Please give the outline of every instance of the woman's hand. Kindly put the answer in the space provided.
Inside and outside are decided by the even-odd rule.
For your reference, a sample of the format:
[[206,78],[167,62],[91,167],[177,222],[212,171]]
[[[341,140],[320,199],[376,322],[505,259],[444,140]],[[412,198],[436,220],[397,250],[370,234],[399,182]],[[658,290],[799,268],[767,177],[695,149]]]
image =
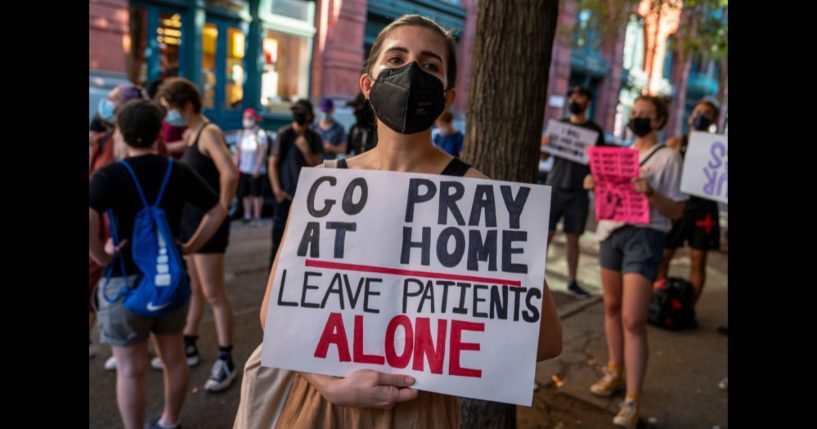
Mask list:
[[644,193],[648,197],[652,196],[654,191],[647,180],[643,178],[636,178],[638,177],[632,179],[632,182],[634,190],[639,193]]
[[591,190],[595,187],[595,183],[593,177],[589,174],[585,176],[583,183],[583,188],[586,190]]
[[281,202],[285,200],[292,200],[292,197],[286,192],[280,189],[273,191],[274,197],[277,202]]
[[112,238],[109,237],[104,246],[104,251],[107,256],[105,263],[99,265],[105,266],[109,265],[113,260],[115,255],[120,252],[123,247],[127,244],[127,240],[122,240],[118,246],[114,246]]
[[306,374],[307,380],[315,386],[327,400],[336,405],[352,407],[390,409],[397,403],[416,399],[418,391],[409,387],[415,382],[414,378],[406,375],[388,374],[370,370],[365,369],[356,371],[343,378],[337,378],[313,374]]

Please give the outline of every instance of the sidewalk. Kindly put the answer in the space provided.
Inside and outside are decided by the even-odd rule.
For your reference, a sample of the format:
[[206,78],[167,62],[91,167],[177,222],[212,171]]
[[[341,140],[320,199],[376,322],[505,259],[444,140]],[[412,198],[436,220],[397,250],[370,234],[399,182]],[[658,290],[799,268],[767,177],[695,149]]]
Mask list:
[[[606,361],[606,353],[596,241],[589,232],[581,238],[581,254],[578,278],[580,283],[597,296],[587,300],[575,300],[564,293],[566,286],[566,266],[564,254],[564,234],[557,233],[547,263],[547,277],[563,327],[564,349],[559,358],[539,364],[536,379],[540,389],[535,394],[533,407],[518,407],[518,427],[522,429],[545,428],[613,428],[611,421],[621,397],[604,400],[592,396],[588,390]],[[643,416],[657,418],[659,429],[727,427],[727,394],[717,388],[717,384],[727,373],[727,338],[715,332],[716,326],[726,323],[726,254],[714,253],[710,255],[707,285],[698,307],[700,327],[694,331],[675,333],[648,327],[650,358],[644,392]],[[226,282],[235,311],[234,358],[240,368],[262,338],[258,313],[268,274],[270,223],[256,229],[234,222],[232,228],[227,263],[228,270]],[[210,366],[217,355],[216,338],[210,309],[206,306],[200,332],[199,345],[203,360],[200,366],[191,370],[191,377],[182,417],[185,428],[220,428],[232,426],[240,392],[240,378],[225,392],[214,394],[203,392],[203,385],[210,373]],[[98,335],[94,329],[94,339],[97,356],[89,361],[89,415],[91,428],[122,427],[117,409],[114,390],[115,374],[101,368],[111,349],[97,345]],[[162,410],[162,372],[148,369],[148,416],[152,417]],[[681,251],[671,267],[671,275],[686,275],[689,261],[686,251]],[[558,389],[550,379],[555,374],[563,385]]]
[[[714,252],[709,255],[705,290],[697,306],[699,327],[692,331],[672,332],[648,326],[649,360],[642,398],[642,427],[666,429],[727,427],[728,394],[716,386],[727,374],[727,337],[718,333],[716,327],[727,323],[727,254]],[[563,352],[558,358],[541,363],[537,368],[536,382],[539,387],[532,407],[518,407],[519,428],[613,428],[612,419],[624,397],[599,398],[589,393],[589,386],[601,376],[601,369],[607,361],[600,279],[598,268],[598,245],[590,231],[580,238],[581,255],[577,282],[596,295],[591,299],[562,304],[559,309],[563,330]],[[566,289],[565,235],[557,233],[548,259],[546,279],[555,296]],[[680,250],[671,265],[670,276],[687,277],[690,259],[686,250]]]

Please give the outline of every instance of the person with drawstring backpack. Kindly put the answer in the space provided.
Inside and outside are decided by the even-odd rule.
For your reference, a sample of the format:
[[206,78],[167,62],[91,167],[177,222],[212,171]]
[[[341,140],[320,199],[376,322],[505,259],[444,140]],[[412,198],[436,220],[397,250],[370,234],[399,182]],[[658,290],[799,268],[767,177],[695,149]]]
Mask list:
[[[117,402],[125,427],[143,427],[145,423],[145,380],[148,362],[148,336],[154,334],[159,354],[164,363],[165,404],[161,415],[151,420],[146,427],[161,428],[178,428],[189,376],[182,336],[190,294],[187,273],[181,255],[196,251],[213,236],[226,216],[225,210],[219,203],[218,194],[188,167],[157,154],[157,138],[165,112],[158,104],[144,100],[133,100],[124,105],[118,115],[118,131],[126,145],[128,158],[104,167],[93,174],[89,187],[89,256],[105,269],[106,274],[97,287],[99,305],[98,318],[101,342],[113,348],[117,368]],[[206,213],[190,239],[182,244],[177,241],[183,206],[188,202]],[[111,237],[105,245],[95,232],[99,229],[101,214],[106,212],[112,220]],[[164,293],[171,288],[178,292],[170,296]]]

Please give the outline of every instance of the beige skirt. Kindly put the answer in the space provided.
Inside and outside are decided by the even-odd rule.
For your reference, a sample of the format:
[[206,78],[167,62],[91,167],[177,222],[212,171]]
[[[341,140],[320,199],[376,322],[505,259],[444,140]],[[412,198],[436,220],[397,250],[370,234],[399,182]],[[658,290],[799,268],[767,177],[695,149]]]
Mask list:
[[425,428],[459,428],[461,422],[459,401],[457,397],[422,391],[415,400],[399,403],[389,410],[336,406],[329,402],[304,378],[297,372],[285,370],[261,367],[261,344],[250,356],[245,366],[241,389],[240,403],[233,429],[263,429],[318,428],[336,429],[357,428],[392,429]]

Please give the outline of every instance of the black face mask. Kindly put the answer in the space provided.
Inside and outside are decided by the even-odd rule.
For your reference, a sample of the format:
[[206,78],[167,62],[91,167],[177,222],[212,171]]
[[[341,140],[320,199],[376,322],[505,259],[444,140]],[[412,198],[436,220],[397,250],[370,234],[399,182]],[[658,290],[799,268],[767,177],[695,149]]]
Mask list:
[[649,134],[652,130],[651,122],[650,118],[641,118],[637,117],[635,118],[631,118],[628,124],[628,128],[638,137],[643,137]]
[[403,67],[382,70],[369,93],[369,99],[376,116],[391,129],[402,134],[412,134],[430,129],[434,122],[438,118],[445,108],[444,88],[442,82],[436,77],[421,70],[417,62],[413,62]]
[[306,112],[293,111],[292,115],[293,119],[297,124],[302,126],[306,124],[307,122],[308,116]]
[[582,113],[585,111],[585,107],[583,104],[576,102],[571,102],[569,105],[569,109],[572,114],[576,114],[577,115]]
[[693,127],[697,130],[701,131],[705,131],[709,128],[712,122],[708,116],[698,114],[693,120]]

